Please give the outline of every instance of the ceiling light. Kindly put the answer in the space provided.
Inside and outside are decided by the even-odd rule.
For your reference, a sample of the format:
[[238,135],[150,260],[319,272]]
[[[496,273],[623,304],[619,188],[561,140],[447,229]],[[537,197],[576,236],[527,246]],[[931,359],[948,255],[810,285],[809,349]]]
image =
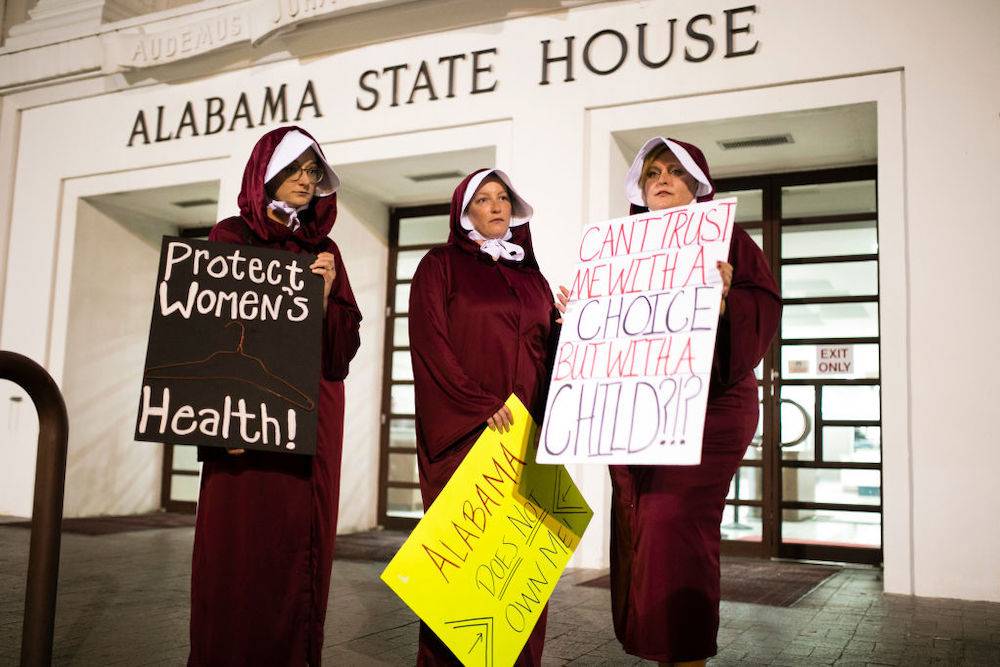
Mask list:
[[790,133],[748,137],[720,140],[716,143],[724,150],[728,150],[752,148],[775,146],[795,143],[793,138]]
[[173,205],[182,208],[190,208],[204,206],[214,205],[218,204],[217,200],[209,198],[203,198],[201,199],[195,199],[173,202]]
[[464,176],[462,172],[454,170],[451,171],[430,173],[405,176],[410,180],[416,183],[420,183],[439,180],[460,178]]

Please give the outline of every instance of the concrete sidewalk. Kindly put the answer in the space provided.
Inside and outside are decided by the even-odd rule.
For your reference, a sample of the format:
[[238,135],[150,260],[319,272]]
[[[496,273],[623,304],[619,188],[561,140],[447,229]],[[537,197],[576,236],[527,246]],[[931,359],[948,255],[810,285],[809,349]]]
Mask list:
[[[799,665],[1000,665],[1000,604],[882,595],[879,570],[847,569],[830,578],[789,609],[723,601],[719,654],[710,664]],[[64,534],[54,652],[56,665],[182,665],[186,662],[190,558],[193,528],[176,528],[98,536]],[[378,578],[382,562],[337,560],[334,567],[323,660],[332,665],[413,665],[416,656],[417,624],[415,617]],[[650,664],[624,654],[613,634],[608,590],[575,585],[601,574],[591,570],[576,570],[565,573],[551,601],[544,661],[548,665]],[[0,665],[18,664],[29,531],[0,525]]]

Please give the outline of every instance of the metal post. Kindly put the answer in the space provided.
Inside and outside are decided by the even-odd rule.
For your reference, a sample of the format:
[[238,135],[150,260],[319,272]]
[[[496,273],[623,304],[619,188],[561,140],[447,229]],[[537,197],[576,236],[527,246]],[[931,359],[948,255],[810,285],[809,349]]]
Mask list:
[[13,381],[26,391],[33,402],[38,416],[39,428],[32,519],[21,650],[21,667],[47,666],[51,665],[58,575],[68,435],[68,418],[64,400],[57,385],[45,369],[27,357],[13,352],[0,351],[0,379]]

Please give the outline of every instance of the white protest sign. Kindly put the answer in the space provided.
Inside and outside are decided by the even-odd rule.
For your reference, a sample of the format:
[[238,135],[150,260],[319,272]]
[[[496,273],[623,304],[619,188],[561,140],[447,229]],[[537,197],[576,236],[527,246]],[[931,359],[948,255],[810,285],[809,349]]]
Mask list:
[[736,212],[736,200],[731,198],[631,216],[585,226],[578,249],[578,264],[556,354],[537,458],[539,463],[666,464],[690,465],[700,463],[701,444],[723,284],[716,263],[727,260]]

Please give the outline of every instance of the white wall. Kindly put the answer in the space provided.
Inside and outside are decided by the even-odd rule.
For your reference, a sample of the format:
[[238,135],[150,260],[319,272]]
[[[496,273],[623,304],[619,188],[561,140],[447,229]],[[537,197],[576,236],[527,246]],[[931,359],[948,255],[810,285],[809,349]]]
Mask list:
[[0,506],[0,514],[24,517],[31,516],[33,504],[33,489],[35,474],[35,456],[39,432],[37,413],[27,393],[14,383],[0,380],[0,431],[4,434],[0,441]]
[[160,488],[163,451],[158,445],[134,442],[136,399],[144,365],[152,305],[152,287],[156,281],[161,235],[176,233],[174,226],[118,219],[83,200],[78,206],[68,325],[66,363],[62,387],[69,417],[69,437],[64,509],[65,517],[128,514],[152,511],[160,507]]
[[373,528],[377,522],[379,447],[383,356],[388,250],[388,209],[381,203],[343,189],[339,194],[337,221],[331,235],[340,248],[355,297],[363,314],[361,326],[361,348],[352,362],[345,386],[346,397],[345,424],[338,533],[349,533]]
[[[588,113],[589,151],[590,218],[597,219],[619,215],[626,207],[621,185],[607,189],[606,184],[622,184],[632,156],[618,139],[620,132],[648,126],[651,117],[660,124],[647,132],[653,135],[682,136],[669,129],[677,125],[708,124],[730,117],[735,106],[746,116],[795,113],[807,109],[820,109],[852,104],[869,104],[874,108],[877,124],[876,142],[879,159],[879,289],[881,294],[899,294],[907,292],[905,206],[902,98],[903,88],[899,71],[788,84],[607,107]],[[911,517],[908,410],[905,402],[883,400],[882,419],[883,450],[881,499],[885,517]],[[885,519],[883,527],[883,548],[886,590],[909,591],[912,586],[912,523]],[[896,397],[908,395],[909,376],[905,348],[892,344],[880,347],[882,397]],[[890,299],[880,301],[880,331],[884,341],[906,339],[906,301]]]
[[[1000,531],[992,529],[999,506],[994,481],[1000,462],[991,416],[1000,360],[991,352],[1000,319],[991,280],[994,249],[1000,246],[1000,190],[992,181],[999,161],[1000,55],[994,27],[1000,23],[1000,4],[990,0],[948,4],[929,0],[844,1],[759,0],[753,21],[759,52],[749,57],[690,63],[677,56],[661,70],[646,69],[635,60],[635,25],[641,21],[663,30],[669,18],[677,17],[680,50],[687,17],[742,5],[718,0],[615,2],[355,48],[325,56],[276,62],[248,70],[103,94],[125,83],[120,77],[94,81],[86,99],[21,107],[19,124],[10,122],[5,100],[3,127],[18,131],[19,150],[0,154],[6,168],[17,173],[12,187],[0,181],[0,203],[13,199],[0,344],[46,362],[61,344],[51,314],[60,312],[51,269],[60,234],[58,201],[38,195],[58,191],[62,180],[104,172],[122,173],[122,187],[159,165],[228,158],[220,195],[228,202],[257,128],[124,149],[122,145],[139,107],[153,113],[161,103],[176,117],[184,100],[262,90],[263,86],[316,80],[325,116],[305,123],[325,144],[367,141],[389,145],[414,133],[435,133],[492,121],[499,130],[485,135],[535,206],[537,255],[554,284],[573,262],[568,242],[599,200],[609,201],[608,184],[593,188],[591,154],[611,137],[593,137],[592,124],[599,111],[653,101],[694,105],[716,93],[733,93],[732,117],[747,113],[741,96],[780,95],[781,86],[806,83],[851,85],[865,75],[888,71],[897,82],[896,102],[880,102],[895,124],[880,128],[880,142],[902,147],[892,157],[880,154],[880,186],[885,172],[899,196],[889,204],[894,232],[880,241],[901,259],[882,266],[883,366],[888,359],[897,380],[883,385],[885,432],[886,490],[886,589],[892,592],[1000,600]],[[410,74],[421,60],[493,46],[499,50],[492,63],[499,88],[493,93],[361,111],[355,107],[358,75],[366,69],[410,62]],[[579,51],[589,34],[612,27],[630,36],[630,58],[618,72],[602,77],[584,71]],[[541,39],[562,49],[565,35],[576,35],[576,81],[539,86]],[[3,460],[9,476],[29,479],[34,449],[26,432],[17,432],[19,453]],[[318,24],[287,41],[289,53],[314,53],[332,43]],[[598,514],[587,537],[588,558],[603,560],[607,514]],[[588,497],[599,506],[606,502],[605,472],[586,472]],[[406,13],[380,13],[386,35],[406,34]],[[0,410],[11,411],[6,387],[0,387]],[[651,117],[643,127],[659,126],[663,120]],[[368,327],[380,311],[366,311]],[[614,168],[612,154],[600,169]],[[363,400],[376,405],[377,392]]]
[[915,44],[940,43],[944,48],[916,49],[906,71],[907,212],[910,279],[910,346],[912,428],[914,593],[921,595],[1000,600],[1000,530],[996,522],[1000,501],[996,491],[1000,465],[1000,442],[995,427],[997,379],[1000,375],[1000,359],[990,351],[996,347],[1000,316],[994,282],[996,250],[1000,245],[1000,192],[995,179],[1000,159],[1000,86],[1000,50],[993,27],[1000,25],[1000,3],[985,1],[964,4],[963,21],[954,16],[934,15],[930,3],[914,9],[920,18],[908,23]]

